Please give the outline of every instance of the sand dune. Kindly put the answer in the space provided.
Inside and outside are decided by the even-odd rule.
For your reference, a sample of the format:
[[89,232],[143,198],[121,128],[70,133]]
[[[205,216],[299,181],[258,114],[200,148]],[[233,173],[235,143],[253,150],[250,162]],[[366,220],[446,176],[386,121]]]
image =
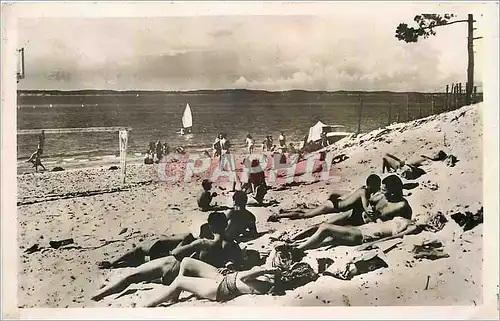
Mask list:
[[[482,301],[482,279],[483,241],[482,224],[466,232],[449,216],[455,213],[469,211],[474,213],[482,207],[482,103],[404,124],[397,124],[347,140],[340,141],[332,151],[336,154],[345,154],[347,159],[333,166],[335,175],[328,180],[271,190],[267,196],[268,200],[276,200],[278,204],[264,208],[254,207],[249,208],[257,217],[259,230],[295,231],[322,221],[325,217],[317,217],[310,220],[282,220],[276,223],[267,222],[267,217],[281,209],[294,207],[303,203],[310,206],[323,202],[331,190],[350,190],[363,184],[369,173],[381,173],[381,158],[384,153],[392,153],[403,159],[409,159],[437,148],[456,156],[459,162],[452,168],[439,161],[425,168],[427,173],[418,179],[419,186],[407,192],[407,198],[414,210],[414,217],[440,211],[449,219],[445,227],[437,233],[426,232],[416,235],[404,237],[403,242],[383,257],[389,266],[345,281],[326,276],[282,296],[243,296],[224,304],[231,305],[293,305],[297,306],[316,305],[358,306],[365,305],[480,305]],[[127,184],[121,185],[119,171],[108,171],[109,164],[102,167],[73,169],[62,172],[18,175],[18,211],[20,252],[36,243],[47,248],[50,240],[72,238],[80,248],[48,249],[20,256],[18,307],[85,307],[98,306],[129,307],[138,305],[161,289],[161,285],[153,284],[133,285],[129,293],[116,299],[114,295],[96,304],[88,299],[105,279],[110,280],[126,273],[127,269],[108,271],[98,270],[95,263],[131,248],[142,239],[155,235],[197,230],[208,214],[197,211],[195,196],[199,188],[199,177],[188,183],[178,184],[159,182],[155,166],[133,165],[128,168]],[[412,247],[425,239],[436,239],[442,242],[449,257],[436,260],[414,259],[411,253]],[[346,246],[328,250],[322,249],[311,251],[305,259],[313,265],[317,257],[330,257],[337,260],[354,250]],[[261,250],[270,247],[269,236],[266,235],[245,245],[249,248]],[[216,186],[218,204],[230,204],[230,193]],[[203,305],[217,306],[221,304],[190,298],[178,306]],[[125,234],[119,235],[123,227],[129,228]],[[101,247],[104,241],[117,241]]]

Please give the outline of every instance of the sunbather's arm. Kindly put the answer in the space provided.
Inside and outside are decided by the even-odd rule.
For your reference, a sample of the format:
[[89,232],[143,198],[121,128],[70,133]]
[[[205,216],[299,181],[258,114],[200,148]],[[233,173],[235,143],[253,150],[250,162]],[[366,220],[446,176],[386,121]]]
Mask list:
[[405,235],[412,234],[420,230],[421,226],[411,224],[413,225],[408,225],[408,227],[403,231],[394,235],[367,243],[364,244],[358,247],[357,250],[363,250],[372,246],[379,243],[387,241],[392,239],[399,238],[403,237]]
[[185,257],[189,256],[193,253],[205,249],[214,243],[213,242],[212,240],[202,239],[198,239],[189,244],[181,246],[176,248],[172,251],[172,255],[176,257],[179,261],[180,260]]
[[258,267],[254,267],[251,269],[247,271],[243,271],[238,273],[238,275],[243,282],[254,279],[260,276],[267,274],[273,274],[277,272],[279,268],[269,268],[260,266]]

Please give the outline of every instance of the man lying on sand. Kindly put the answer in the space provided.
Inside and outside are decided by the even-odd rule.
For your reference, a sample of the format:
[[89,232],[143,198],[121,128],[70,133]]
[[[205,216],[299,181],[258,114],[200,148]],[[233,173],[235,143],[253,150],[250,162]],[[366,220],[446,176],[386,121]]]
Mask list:
[[383,155],[383,165],[382,172],[385,173],[385,171],[390,172],[397,172],[401,174],[401,176],[407,179],[416,179],[426,173],[425,171],[420,167],[430,162],[440,161],[444,161],[450,159],[452,164],[449,166],[454,166],[454,162],[456,162],[456,156],[446,154],[444,151],[440,150],[431,156],[421,155],[415,159],[408,161],[403,161],[394,155],[388,154]]
[[217,193],[213,192],[214,193],[210,192],[210,191],[212,187],[212,183],[209,179],[204,179],[201,184],[203,189],[198,195],[197,200],[198,207],[203,211],[207,211],[213,208],[210,204],[213,198],[217,196]]
[[[382,180],[382,184],[380,190],[372,195],[368,201],[370,209],[369,211],[360,211],[356,208],[351,211],[337,214],[326,221],[326,224],[359,226],[371,222],[386,221],[396,217],[402,217],[410,220],[412,216],[412,209],[408,202],[403,196],[403,185],[401,179],[395,175],[390,175]],[[317,224],[306,230],[295,235],[291,240],[297,240],[311,235],[316,232],[320,224]]]
[[349,246],[359,245],[370,242],[385,240],[402,237],[407,234],[415,233],[419,226],[414,222],[408,219],[401,217],[396,217],[387,221],[378,221],[378,223],[370,223],[355,227],[353,226],[341,226],[325,223],[321,225],[313,235],[304,242],[296,247],[300,250],[307,250],[323,246],[338,246],[342,245]]
[[352,214],[349,218],[349,225],[359,225],[364,223],[361,216],[363,211],[370,212],[368,201],[372,195],[380,190],[381,180],[379,176],[371,173],[366,180],[366,185],[361,187],[353,192],[347,193],[332,193],[324,204],[312,210],[305,213],[297,212],[274,214],[269,217],[267,221],[277,221],[281,218],[300,219],[309,218],[324,214],[345,212],[352,210]]
[[[233,195],[233,208],[226,212],[226,216],[228,220],[228,225],[224,234],[231,240],[238,240],[242,238],[253,238],[259,235],[256,226],[256,217],[251,212],[246,209],[246,205],[248,200],[246,193],[242,191],[236,191]],[[200,227],[200,237],[212,239],[213,235],[207,227],[206,223]]]
[[274,275],[278,270],[277,268],[255,267],[247,271],[223,273],[218,269],[210,265],[198,260],[190,258],[185,258],[181,261],[179,274],[161,296],[146,305],[146,307],[155,307],[162,303],[167,302],[171,304],[177,302],[182,291],[186,291],[192,293],[198,297],[205,298],[212,301],[223,302],[231,300],[240,295],[245,294],[267,294],[273,285]]
[[240,268],[243,263],[243,259],[241,251],[239,247],[234,241],[227,238],[225,234],[225,230],[227,226],[227,217],[222,213],[218,212],[214,212],[209,215],[208,220],[209,226],[214,236],[214,240],[202,239],[196,240],[189,244],[175,248],[170,256],[156,259],[141,265],[129,274],[112,283],[107,285],[98,291],[91,299],[97,301],[109,295],[121,292],[127,288],[131,284],[143,282],[150,282],[160,279],[163,284],[167,285],[171,284],[178,274],[180,270],[180,263],[184,257],[193,256],[202,261],[212,265],[218,268],[234,267],[235,269]]
[[123,255],[110,261],[101,261],[96,264],[102,269],[120,268],[127,267],[136,267],[152,260],[165,257],[171,255],[173,250],[193,242],[196,238],[190,233],[186,233],[184,234],[180,234],[167,237],[161,237],[149,243],[144,242],[130,251]]

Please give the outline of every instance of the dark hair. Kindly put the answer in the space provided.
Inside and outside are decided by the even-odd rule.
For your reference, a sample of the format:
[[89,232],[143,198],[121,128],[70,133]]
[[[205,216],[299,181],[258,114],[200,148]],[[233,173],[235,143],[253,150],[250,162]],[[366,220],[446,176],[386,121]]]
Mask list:
[[247,134],[247,138],[251,138],[250,139],[253,137],[249,134]]
[[388,176],[382,180],[382,184],[386,185],[387,192],[394,195],[395,196],[401,196],[402,194],[403,184],[401,180],[398,176],[393,174]]
[[207,190],[211,188],[212,186],[212,182],[208,179],[203,179],[202,183],[201,184],[204,190]]
[[248,201],[248,197],[246,193],[242,191],[236,191],[233,195],[232,199],[236,205],[246,205]]
[[381,179],[378,175],[374,174],[370,174],[372,175],[369,175],[366,181],[366,185],[369,187],[373,186],[379,188],[381,184]]
[[214,212],[210,213],[207,220],[211,230],[215,233],[220,233],[224,232],[227,227],[228,223],[227,218],[225,214],[221,212]]

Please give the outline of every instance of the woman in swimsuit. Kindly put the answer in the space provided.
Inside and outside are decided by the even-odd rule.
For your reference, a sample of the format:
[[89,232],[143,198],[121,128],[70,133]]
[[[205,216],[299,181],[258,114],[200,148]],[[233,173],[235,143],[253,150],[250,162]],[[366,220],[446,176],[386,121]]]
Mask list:
[[242,254],[238,245],[233,241],[225,239],[225,230],[227,226],[227,219],[224,213],[218,212],[212,212],[207,219],[211,230],[214,235],[214,240],[202,239],[196,240],[187,245],[181,246],[173,250],[171,256],[155,259],[139,266],[130,274],[102,288],[90,299],[98,301],[109,295],[121,292],[127,288],[131,284],[143,282],[151,282],[160,278],[162,284],[170,285],[180,271],[181,262],[183,258],[194,255],[200,260],[220,268],[233,266],[238,267],[242,264]]
[[198,260],[190,258],[184,258],[180,265],[180,273],[161,296],[147,304],[146,307],[155,307],[162,303],[166,302],[173,304],[177,302],[182,291],[190,292],[199,297],[213,301],[222,302],[229,301],[242,294],[263,294],[268,293],[274,283],[274,276],[278,268],[255,267],[247,271],[233,272],[229,272],[225,269],[218,269],[208,264]]

